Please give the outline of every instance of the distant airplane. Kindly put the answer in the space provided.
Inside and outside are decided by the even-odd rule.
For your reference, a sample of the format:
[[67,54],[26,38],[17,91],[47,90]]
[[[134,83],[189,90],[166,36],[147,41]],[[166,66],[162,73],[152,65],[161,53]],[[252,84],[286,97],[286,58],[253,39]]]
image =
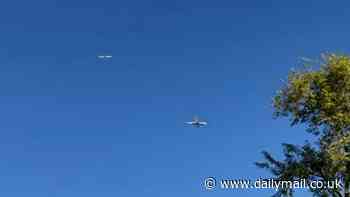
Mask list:
[[185,122],[185,124],[187,124],[197,128],[201,127],[205,127],[208,123],[205,121],[200,121],[198,117],[196,115],[191,122]]
[[108,59],[112,58],[112,55],[101,55],[97,56],[99,59]]

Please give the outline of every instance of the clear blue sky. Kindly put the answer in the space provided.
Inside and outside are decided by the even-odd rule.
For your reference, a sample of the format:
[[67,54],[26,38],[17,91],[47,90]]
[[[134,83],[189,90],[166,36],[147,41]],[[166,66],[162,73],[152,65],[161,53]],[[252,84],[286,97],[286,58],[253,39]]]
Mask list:
[[[253,162],[261,159],[261,150],[265,149],[280,156],[281,142],[300,143],[310,137],[299,128],[290,129],[286,120],[272,120],[271,98],[290,68],[296,65],[300,56],[315,58],[323,51],[349,52],[350,14],[347,9],[350,5],[349,1],[268,1],[254,0],[242,1],[182,0],[176,1],[154,0],[130,0],[124,1],[102,0],[89,1],[77,0],[32,0],[2,0],[0,8],[0,121],[0,172],[0,195],[8,197],[78,197],[114,197],[118,196],[185,197],[268,196],[271,191],[204,191],[202,181],[205,177],[252,178],[269,175],[265,171],[254,167]],[[183,122],[191,119],[195,113],[209,120],[209,127],[201,129],[184,127]],[[95,56],[105,53],[112,54],[114,58],[109,61],[99,61]]]

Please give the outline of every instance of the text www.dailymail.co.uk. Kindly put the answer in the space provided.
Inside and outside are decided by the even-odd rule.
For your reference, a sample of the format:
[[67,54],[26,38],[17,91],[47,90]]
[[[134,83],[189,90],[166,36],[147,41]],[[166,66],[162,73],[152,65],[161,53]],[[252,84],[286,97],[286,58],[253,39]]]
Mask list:
[[214,177],[210,177],[205,179],[204,184],[205,189],[210,190],[217,188],[222,189],[273,189],[277,190],[282,188],[299,189],[333,189],[341,187],[341,183],[339,180],[329,181],[316,180],[308,181],[303,179],[296,181],[288,181],[268,179],[260,179],[253,181],[245,179],[224,179],[217,181]]

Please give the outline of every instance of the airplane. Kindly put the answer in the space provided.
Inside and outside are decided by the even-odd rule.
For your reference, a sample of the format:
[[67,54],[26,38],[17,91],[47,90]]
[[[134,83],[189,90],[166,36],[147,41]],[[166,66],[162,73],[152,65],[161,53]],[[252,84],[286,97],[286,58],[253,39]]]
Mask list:
[[112,58],[112,55],[101,55],[97,56],[99,59],[107,59]]
[[202,127],[204,127],[209,123],[205,121],[200,121],[198,117],[196,115],[191,122],[185,122],[185,124],[192,125],[192,126],[197,128]]

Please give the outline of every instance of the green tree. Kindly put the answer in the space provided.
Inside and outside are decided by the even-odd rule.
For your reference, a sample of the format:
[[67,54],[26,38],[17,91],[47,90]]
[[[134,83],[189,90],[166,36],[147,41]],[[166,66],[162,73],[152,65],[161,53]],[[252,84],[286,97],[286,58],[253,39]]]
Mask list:
[[[316,180],[329,181],[339,180],[341,183],[341,188],[328,188],[310,189],[314,196],[327,197],[350,197],[350,86],[350,57],[345,55],[326,54],[322,57],[317,70],[308,69],[307,67],[298,71],[291,71],[286,82],[281,89],[275,96],[273,102],[275,117],[289,117],[292,126],[297,125],[305,125],[306,131],[312,133],[314,137],[311,144],[309,141],[302,145],[283,144],[284,160],[276,160],[272,155],[265,151],[263,152],[264,160],[256,163],[257,166],[271,171],[275,180],[283,180],[296,181],[304,179],[309,183]],[[279,191],[273,196],[293,196],[293,189],[289,188],[279,188]]]

